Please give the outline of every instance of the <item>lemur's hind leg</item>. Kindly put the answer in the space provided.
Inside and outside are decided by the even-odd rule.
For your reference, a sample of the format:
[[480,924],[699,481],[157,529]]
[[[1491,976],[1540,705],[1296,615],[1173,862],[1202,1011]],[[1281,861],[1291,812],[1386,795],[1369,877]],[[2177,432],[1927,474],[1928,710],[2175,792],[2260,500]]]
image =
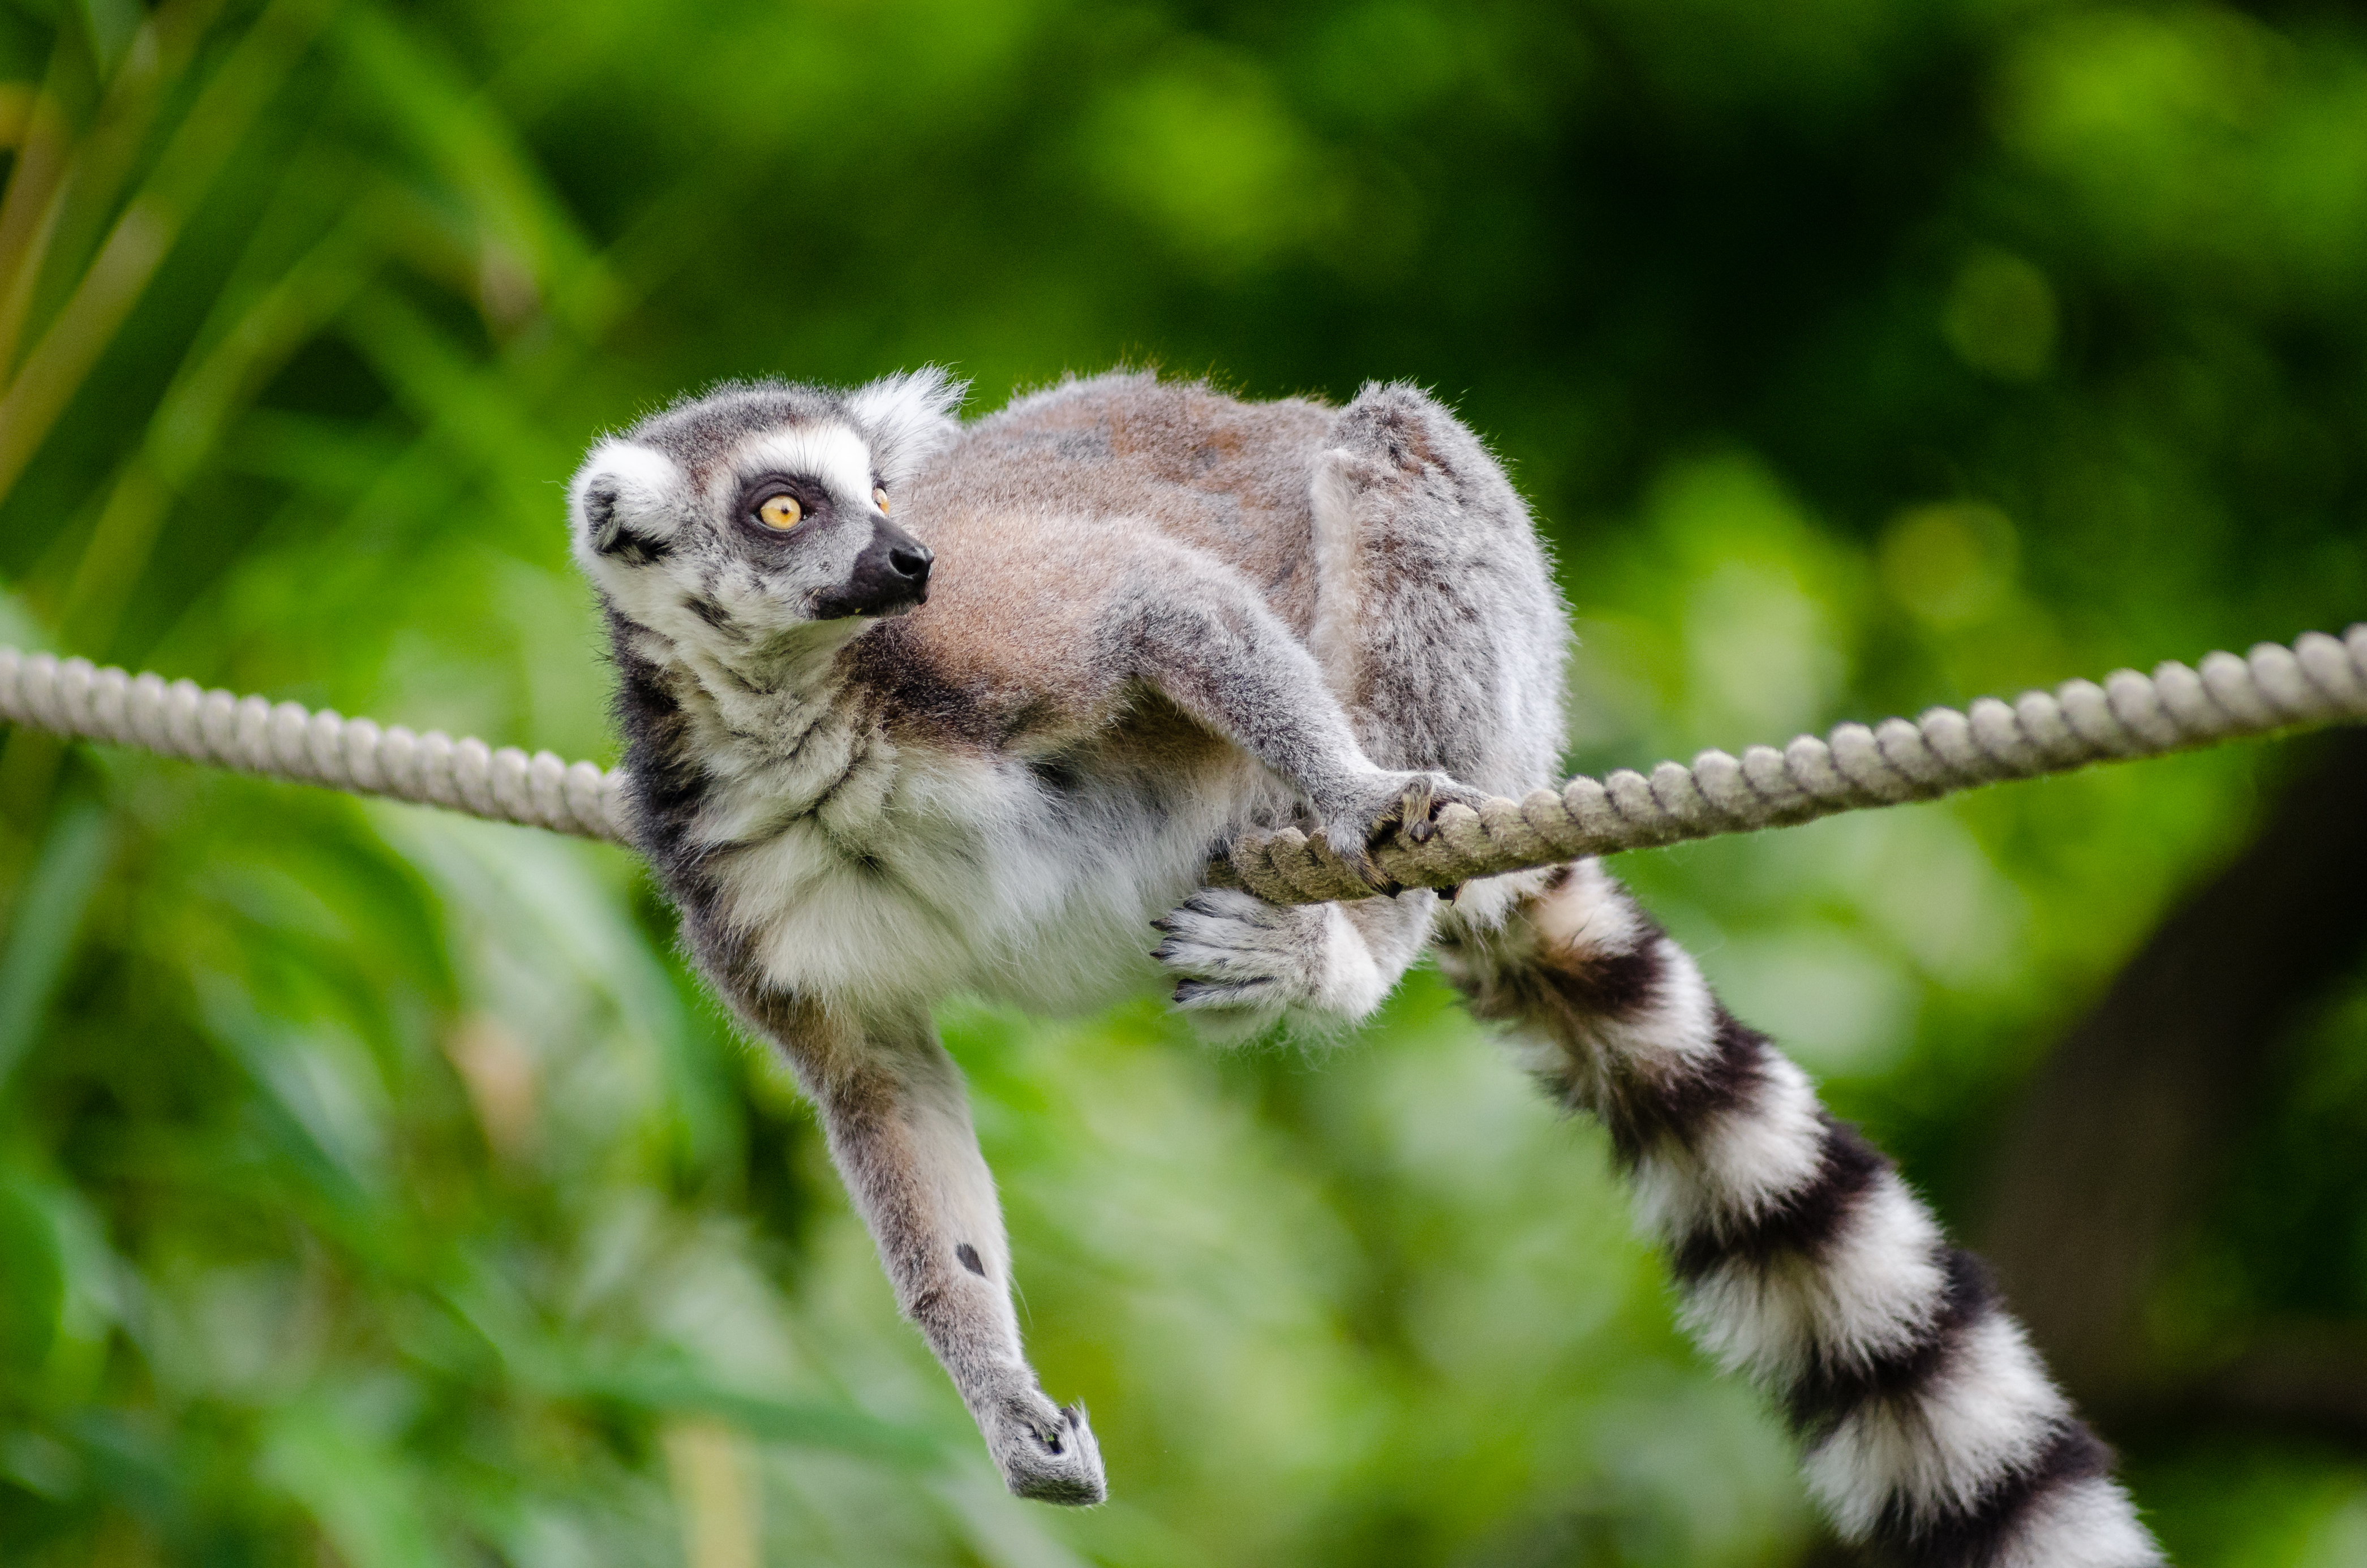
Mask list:
[[[1562,617],[1523,503],[1485,448],[1440,403],[1406,385],[1371,385],[1341,415],[1315,462],[1309,493],[1318,588],[1316,619],[1308,641],[1325,689],[1341,706],[1361,750],[1384,767],[1428,770],[1489,791],[1520,794],[1549,779],[1558,746]],[[1321,1033],[1354,1024],[1376,1007],[1426,947],[1437,900],[1425,891],[1339,905],[1274,906],[1243,892],[1205,888],[1161,921],[1158,956],[1176,976],[1175,1001],[1214,1035],[1244,1038],[1286,1017]]]
[[1342,412],[1314,464],[1310,488],[1318,606],[1308,642],[1365,752],[1383,767],[1437,770],[1488,793],[1519,796],[1553,780],[1562,741],[1560,710],[1567,621],[1525,506],[1485,446],[1442,404],[1409,385],[1374,383]]
[[784,1046],[823,1118],[832,1158],[870,1230],[904,1314],[915,1323],[968,1406],[1011,1492],[1022,1496],[1061,1504],[1100,1504],[1107,1491],[1098,1449],[1082,1406],[1059,1407],[1045,1395],[1025,1358],[1011,1301],[1009,1254],[992,1178],[977,1146],[961,1075],[924,1017],[866,1029],[810,1005],[788,1003],[764,1009],[761,1023]]
[[1427,943],[1438,898],[1427,889],[1344,903],[1279,906],[1236,889],[1204,888],[1155,925],[1164,937],[1154,954],[1177,978],[1172,998],[1210,1039],[1228,1041],[1248,1039],[1285,1019],[1296,1030],[1320,1036],[1348,1029],[1373,1013]]

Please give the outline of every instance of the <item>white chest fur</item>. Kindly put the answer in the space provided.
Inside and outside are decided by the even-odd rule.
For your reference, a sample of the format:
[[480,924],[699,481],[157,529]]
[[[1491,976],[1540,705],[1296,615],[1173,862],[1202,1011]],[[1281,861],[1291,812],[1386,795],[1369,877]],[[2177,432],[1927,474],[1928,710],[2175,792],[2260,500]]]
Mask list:
[[769,698],[759,714],[748,699],[694,719],[713,784],[692,826],[724,923],[750,939],[753,954],[776,986],[859,1008],[905,1010],[963,991],[1040,1011],[1070,1012],[1100,1005],[1156,980],[1150,920],[1170,909],[1201,881],[1206,851],[1232,822],[1261,769],[1239,768],[1240,786],[1148,794],[1089,778],[1049,783],[1018,757],[895,739],[852,704]]

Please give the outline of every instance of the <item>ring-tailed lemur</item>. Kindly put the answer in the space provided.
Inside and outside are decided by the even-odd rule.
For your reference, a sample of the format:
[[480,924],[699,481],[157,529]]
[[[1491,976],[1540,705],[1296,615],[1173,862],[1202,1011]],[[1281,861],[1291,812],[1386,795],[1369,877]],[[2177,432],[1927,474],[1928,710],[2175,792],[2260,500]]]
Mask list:
[[963,1395],[1012,1491],[1057,1503],[1100,1501],[1104,1469],[1083,1411],[1048,1399],[1021,1351],[998,1200],[930,1006],[959,990],[1069,1010],[1163,979],[1178,1005],[1236,1034],[1288,1015],[1341,1024],[1368,1014],[1428,944],[1480,1014],[1511,1022],[1556,1099],[1602,1117],[1681,1284],[1690,1327],[1711,1353],[1773,1391],[1803,1441],[1808,1482],[1843,1534],[1926,1564],[2124,1567],[2161,1561],[2086,1429],[1967,1255],[1953,1248],[1886,1159],[1824,1111],[1803,1074],[1718,1004],[1692,961],[1595,862],[1345,903],[1285,908],[1203,883],[1211,852],[1242,829],[1307,813],[1353,858],[1386,830],[1424,833],[1434,806],[1553,782],[1567,620],[1523,502],[1477,438],[1434,401],[1404,385],[1372,385],[1339,412],[1305,400],[1257,404],[1134,373],[1067,382],[964,427],[957,385],[930,370],[839,392],[776,382],[723,386],[595,447],[571,488],[574,551],[606,604],[617,670],[632,833],[674,901],[700,966],[801,1078],[900,1298]]

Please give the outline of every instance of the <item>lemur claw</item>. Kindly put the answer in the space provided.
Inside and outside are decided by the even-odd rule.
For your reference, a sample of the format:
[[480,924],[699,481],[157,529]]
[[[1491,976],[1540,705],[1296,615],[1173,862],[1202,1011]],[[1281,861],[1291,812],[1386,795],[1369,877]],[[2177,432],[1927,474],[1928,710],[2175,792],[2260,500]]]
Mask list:
[[1369,775],[1365,788],[1325,812],[1325,841],[1346,868],[1376,894],[1403,892],[1403,885],[1382,874],[1371,853],[1396,833],[1415,845],[1426,843],[1436,834],[1436,812],[1447,804],[1463,804],[1477,808],[1488,796],[1441,773],[1420,771]]

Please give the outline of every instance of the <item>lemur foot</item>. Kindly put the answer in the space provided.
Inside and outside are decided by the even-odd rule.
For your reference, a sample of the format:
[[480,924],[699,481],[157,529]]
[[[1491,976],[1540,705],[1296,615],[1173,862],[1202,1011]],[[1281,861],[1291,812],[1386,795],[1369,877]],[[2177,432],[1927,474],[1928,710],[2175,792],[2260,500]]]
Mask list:
[[1466,787],[1445,774],[1428,771],[1400,772],[1378,771],[1359,778],[1330,797],[1315,802],[1323,823],[1323,834],[1331,848],[1375,892],[1394,892],[1398,887],[1380,872],[1370,852],[1393,831],[1401,831],[1414,843],[1425,842],[1435,831],[1436,811],[1448,804],[1463,804],[1475,810],[1489,799],[1487,792]]
[[1262,1032],[1288,1013],[1318,1025],[1346,1026],[1376,1006],[1388,986],[1360,935],[1334,905],[1278,906],[1238,890],[1205,887],[1153,926],[1163,937],[1152,955],[1177,976],[1173,1002],[1218,1039],[1244,1039]]
[[981,1423],[991,1452],[1012,1494],[1062,1506],[1092,1506],[1105,1502],[1107,1490],[1103,1462],[1082,1404],[1059,1407],[1039,1392],[1030,1390],[1014,1395]]

